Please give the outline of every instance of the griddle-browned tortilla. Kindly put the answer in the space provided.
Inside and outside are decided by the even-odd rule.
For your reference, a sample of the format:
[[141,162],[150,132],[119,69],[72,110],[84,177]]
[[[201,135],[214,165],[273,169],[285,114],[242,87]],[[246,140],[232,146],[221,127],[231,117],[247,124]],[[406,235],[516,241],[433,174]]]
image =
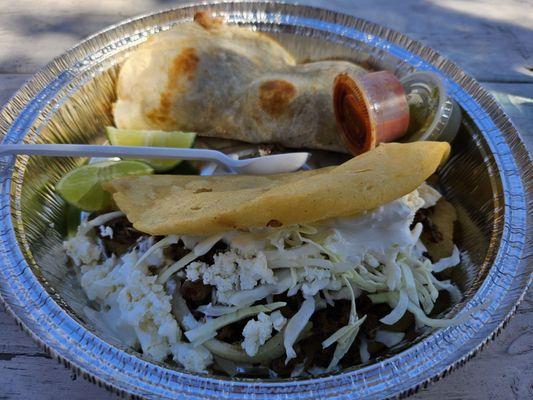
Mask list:
[[154,235],[183,234],[196,234],[207,235],[235,229],[247,229],[252,227],[279,226],[311,222],[334,217],[355,215],[389,202],[415,190],[429,177],[448,156],[450,147],[446,142],[416,142],[405,144],[393,143],[380,145],[375,149],[356,157],[337,167],[270,176],[251,176],[233,175],[216,177],[163,175],[120,178],[107,183],[104,187],[111,192],[116,203],[138,230]]
[[364,73],[364,69],[350,62],[338,61],[325,61],[296,65],[294,58],[274,40],[261,33],[238,27],[222,24],[201,14],[195,23],[185,23],[153,36],[130,55],[120,70],[117,88],[117,100],[112,110],[117,128],[134,129],[153,129],[195,131],[201,135],[240,140],[255,143],[279,143],[288,147],[304,147],[347,152],[338,135],[333,109],[332,86],[335,78],[341,71],[353,75]]

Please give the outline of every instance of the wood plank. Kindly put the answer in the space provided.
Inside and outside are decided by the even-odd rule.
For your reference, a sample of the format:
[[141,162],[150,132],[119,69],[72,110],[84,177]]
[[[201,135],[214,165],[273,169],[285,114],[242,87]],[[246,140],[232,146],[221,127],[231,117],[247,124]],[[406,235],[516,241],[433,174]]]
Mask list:
[[[533,61],[531,57],[533,49],[533,3],[516,0],[509,0],[503,4],[498,0],[487,0],[465,3],[454,1],[449,2],[413,0],[399,2],[364,0],[335,0],[327,2],[326,7],[361,17],[405,33],[427,44],[453,60],[481,81],[510,81],[533,82]],[[3,3],[0,12],[0,73],[31,73],[89,34],[128,17],[171,6],[173,1],[139,0],[118,0],[111,2],[92,0],[81,2],[74,0],[41,0],[38,7],[30,0]],[[324,5],[323,0],[307,0],[309,5]]]
[[533,84],[513,84],[491,83],[484,83],[484,86],[492,92],[496,99],[503,108],[517,128],[530,153],[533,154]]
[[0,359],[7,359],[11,357],[11,355],[21,354],[25,355],[38,354],[44,355],[44,352],[37,348],[33,340],[28,335],[24,334],[20,328],[16,324],[13,318],[10,317],[4,309],[3,305],[0,305]]
[[0,107],[9,100],[9,99],[24,83],[27,80],[32,76],[28,74],[0,74]]
[[77,376],[69,371],[61,364],[54,361],[39,353],[20,355],[7,355],[0,353],[0,399],[20,400],[37,399],[55,400],[60,399],[78,400],[89,399],[116,399],[117,396]]

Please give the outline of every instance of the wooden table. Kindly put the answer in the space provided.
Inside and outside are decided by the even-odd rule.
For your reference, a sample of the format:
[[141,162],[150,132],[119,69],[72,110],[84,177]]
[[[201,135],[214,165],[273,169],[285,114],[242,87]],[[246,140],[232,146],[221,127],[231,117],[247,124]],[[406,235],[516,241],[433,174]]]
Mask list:
[[[399,2],[376,0],[314,0],[306,2],[315,5],[324,4],[328,7],[364,18],[405,33],[427,44],[456,62],[491,90],[518,127],[531,153],[533,148],[533,2],[529,0],[483,0],[464,2],[460,1],[412,0]],[[4,103],[23,82],[40,67],[89,34],[128,17],[154,10],[171,7],[175,2],[170,0],[84,0],[0,0],[0,104]],[[477,357],[444,379],[417,394],[413,399],[520,399],[533,398],[533,299],[530,291],[515,317],[501,335]],[[61,365],[52,360],[21,331],[4,311],[0,309],[0,399],[114,399],[114,395],[77,377]]]

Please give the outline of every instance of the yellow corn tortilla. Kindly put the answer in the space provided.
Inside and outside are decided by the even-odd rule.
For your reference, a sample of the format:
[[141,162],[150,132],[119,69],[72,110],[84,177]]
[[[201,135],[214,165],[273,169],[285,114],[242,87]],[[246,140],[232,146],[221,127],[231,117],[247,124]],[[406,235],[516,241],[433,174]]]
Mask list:
[[382,144],[375,149],[356,157],[337,167],[270,176],[248,176],[236,175],[213,177],[163,175],[119,178],[103,185],[112,194],[117,205],[138,230],[153,235],[184,234],[208,235],[235,229],[245,230],[252,227],[279,226],[313,222],[334,217],[355,215],[392,201],[416,189],[446,160],[450,149],[448,144],[443,142],[416,142],[403,144],[397,143]]

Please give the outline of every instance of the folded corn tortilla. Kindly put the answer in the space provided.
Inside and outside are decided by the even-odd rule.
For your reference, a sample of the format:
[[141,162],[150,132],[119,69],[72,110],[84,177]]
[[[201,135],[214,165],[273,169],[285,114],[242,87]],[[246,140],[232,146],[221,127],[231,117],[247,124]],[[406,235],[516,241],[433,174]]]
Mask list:
[[387,203],[415,190],[445,161],[449,154],[450,146],[444,142],[415,142],[403,144],[397,143],[383,144],[338,166],[309,171],[267,176],[228,175],[216,177],[161,175],[119,178],[104,184],[104,188],[112,193],[115,202],[137,229],[152,235],[187,234],[208,235],[236,229],[245,230],[253,227],[280,226],[313,222],[329,218],[355,215]]

